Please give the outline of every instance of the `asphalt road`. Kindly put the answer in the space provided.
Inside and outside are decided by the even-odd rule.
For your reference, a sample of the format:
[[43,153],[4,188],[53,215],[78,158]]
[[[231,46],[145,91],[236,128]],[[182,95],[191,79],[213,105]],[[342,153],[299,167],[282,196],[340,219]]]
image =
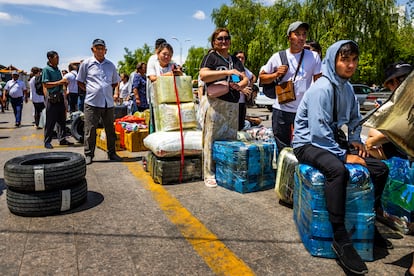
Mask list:
[[[312,257],[302,244],[294,222],[292,209],[280,205],[274,190],[242,194],[219,187],[209,189],[200,181],[170,185],[157,185],[143,168],[141,158],[146,152],[132,153],[125,151],[118,152],[124,157],[124,162],[108,162],[105,152],[97,148],[94,163],[87,167],[86,178],[88,187],[87,202],[78,207],[54,216],[38,217],[20,217],[9,212],[7,205],[7,189],[4,179],[4,165],[7,160],[25,154],[46,152],[43,146],[43,132],[32,127],[32,104],[24,105],[23,125],[15,129],[12,111],[0,114],[0,275],[211,275],[345,275],[334,259]],[[377,221],[381,232],[393,242],[394,250],[375,252],[375,260],[367,263],[370,275],[403,275],[409,264],[414,245],[414,236],[402,235]],[[81,144],[70,147],[57,145],[57,141],[53,139],[54,151],[84,152]],[[247,112],[271,115],[269,111],[253,109]],[[263,123],[270,124],[270,118]]]

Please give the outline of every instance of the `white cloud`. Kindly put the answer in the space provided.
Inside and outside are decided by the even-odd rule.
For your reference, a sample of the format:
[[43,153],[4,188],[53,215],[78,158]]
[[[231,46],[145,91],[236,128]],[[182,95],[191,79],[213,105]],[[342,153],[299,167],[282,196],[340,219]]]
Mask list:
[[0,12],[0,23],[9,25],[22,24],[28,23],[28,21],[22,17],[9,14],[10,13]]
[[125,21],[123,19],[120,19],[116,20],[116,23],[123,23]]
[[48,8],[53,8],[76,12],[91,13],[113,15],[118,15],[127,14],[127,12],[117,11],[113,8],[105,5],[106,0],[43,0],[39,1],[27,0],[0,0],[0,4],[16,5],[33,6],[38,6]]
[[206,17],[205,13],[203,11],[199,10],[195,12],[192,17],[198,20],[204,20]]

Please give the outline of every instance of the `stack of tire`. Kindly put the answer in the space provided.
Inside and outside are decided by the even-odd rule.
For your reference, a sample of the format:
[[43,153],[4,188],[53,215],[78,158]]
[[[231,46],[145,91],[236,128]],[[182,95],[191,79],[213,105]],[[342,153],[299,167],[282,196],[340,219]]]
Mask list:
[[13,158],[7,161],[4,166],[4,178],[7,189],[7,205],[10,211],[15,214],[21,216],[32,217],[53,215],[70,210],[79,206],[87,200],[86,164],[83,155],[73,152],[46,152],[24,155]]

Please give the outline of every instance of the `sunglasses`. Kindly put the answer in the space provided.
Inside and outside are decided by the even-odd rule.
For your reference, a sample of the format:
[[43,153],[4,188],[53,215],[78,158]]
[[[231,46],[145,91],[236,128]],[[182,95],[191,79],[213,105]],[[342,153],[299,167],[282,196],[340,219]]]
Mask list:
[[221,37],[217,37],[216,40],[221,41],[230,41],[231,39],[231,37],[229,36],[225,36]]

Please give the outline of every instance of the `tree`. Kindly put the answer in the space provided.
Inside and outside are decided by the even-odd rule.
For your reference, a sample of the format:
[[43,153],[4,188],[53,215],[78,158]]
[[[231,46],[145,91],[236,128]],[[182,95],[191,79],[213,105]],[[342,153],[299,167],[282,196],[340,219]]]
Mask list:
[[[232,37],[230,53],[241,50],[247,54],[246,66],[254,73],[258,74],[260,67],[264,65],[273,53],[288,47],[288,42],[286,36],[286,30],[292,22],[299,20],[309,23],[310,27],[308,38],[318,41],[321,45],[324,53],[331,44],[341,39],[352,39],[358,43],[360,50],[360,63],[357,71],[352,80],[354,82],[369,83],[381,83],[383,78],[383,70],[389,64],[401,59],[414,64],[414,28],[408,21],[404,27],[399,26],[395,19],[395,0],[356,0],[352,1],[344,0],[279,0],[270,5],[264,5],[255,0],[232,0],[230,5],[224,4],[212,12],[212,19],[216,27],[227,27]],[[135,63],[147,59],[151,54],[149,46],[145,44],[143,48],[132,53],[126,48],[125,60],[118,65],[120,71],[129,73],[135,70]],[[200,48],[191,48],[184,66],[187,74],[195,79],[198,75],[198,68],[208,49]],[[414,18],[414,0],[409,0],[411,18]]]
[[193,79],[197,79],[199,73],[200,65],[205,54],[207,54],[208,49],[201,47],[191,47],[188,52],[187,58],[184,64],[185,72],[188,75],[192,76]]
[[128,48],[124,48],[124,49],[126,53],[124,56],[124,60],[118,62],[118,72],[121,73],[125,73],[129,75],[131,73],[136,70],[136,64],[139,62],[147,62],[149,58],[152,54],[152,52],[150,48],[147,44],[144,44],[142,48],[140,48],[136,49],[133,54]]

